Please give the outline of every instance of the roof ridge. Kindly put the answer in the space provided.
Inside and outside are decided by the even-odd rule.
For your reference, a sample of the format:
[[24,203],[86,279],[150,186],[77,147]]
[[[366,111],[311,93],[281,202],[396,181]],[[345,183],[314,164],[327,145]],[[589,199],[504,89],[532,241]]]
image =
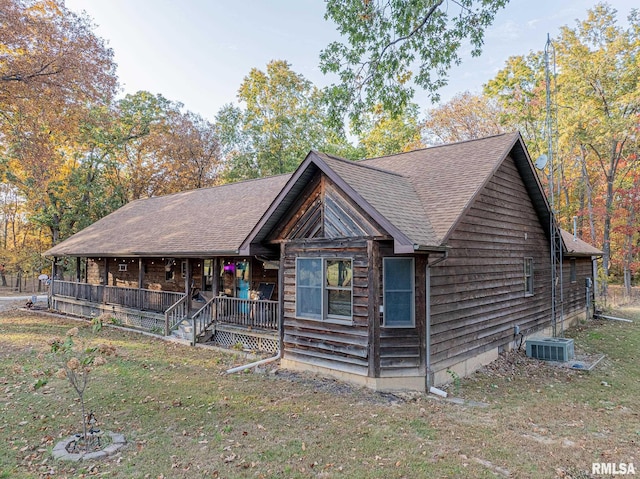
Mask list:
[[487,140],[503,136],[511,135],[515,135],[518,133],[516,131],[512,131],[479,138],[458,141],[456,142],[439,144],[426,147],[409,151],[369,158],[365,158],[361,160],[356,160],[359,162],[363,162],[404,155],[423,151],[436,149],[455,146],[467,143]]
[[266,176],[262,177],[245,179],[232,182],[204,187],[189,189],[161,195],[142,198],[138,198],[129,202],[128,204],[135,202],[169,197],[182,194],[192,193],[215,189],[253,182],[282,177],[289,175],[290,177],[291,173],[282,173],[282,174]]
[[388,174],[393,175],[398,177],[407,178],[406,176],[399,173],[374,166],[360,164],[369,159],[354,160],[350,160],[325,153],[316,151],[313,151],[320,156],[323,155],[328,158],[359,167],[360,167]]

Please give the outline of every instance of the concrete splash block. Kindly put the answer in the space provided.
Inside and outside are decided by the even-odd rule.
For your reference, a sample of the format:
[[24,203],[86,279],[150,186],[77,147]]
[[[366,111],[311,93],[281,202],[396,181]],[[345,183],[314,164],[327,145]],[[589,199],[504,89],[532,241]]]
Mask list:
[[58,442],[54,447],[52,451],[53,458],[57,460],[77,461],[84,460],[98,460],[112,455],[126,445],[126,440],[123,434],[111,432],[105,432],[105,435],[111,437],[112,443],[101,450],[89,453],[77,454],[69,453],[66,448],[72,442],[76,439],[76,435],[70,436]]

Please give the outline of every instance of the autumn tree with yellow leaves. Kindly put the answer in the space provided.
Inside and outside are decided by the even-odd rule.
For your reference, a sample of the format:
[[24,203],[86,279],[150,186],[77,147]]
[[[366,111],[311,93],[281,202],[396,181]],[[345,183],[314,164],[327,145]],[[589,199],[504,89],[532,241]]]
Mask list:
[[115,100],[118,85],[113,53],[95,33],[90,20],[67,9],[62,0],[0,0],[0,200],[2,227],[0,238],[0,261],[11,272],[42,271],[46,266],[41,257],[43,251],[131,200],[215,184],[218,180],[219,146],[214,126],[197,115],[182,110],[182,105],[144,91]]

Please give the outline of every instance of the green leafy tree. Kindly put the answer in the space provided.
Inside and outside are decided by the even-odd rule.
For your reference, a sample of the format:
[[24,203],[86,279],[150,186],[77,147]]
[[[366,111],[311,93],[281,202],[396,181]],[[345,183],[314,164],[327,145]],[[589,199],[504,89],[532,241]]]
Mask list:
[[216,118],[216,125],[225,161],[224,177],[227,181],[286,173],[294,170],[305,157],[310,149],[322,149],[328,145],[335,151],[340,149],[339,145],[347,145],[341,130],[329,128],[320,91],[301,75],[294,72],[286,61],[276,60],[269,63],[265,72],[255,68],[245,77],[238,91],[238,99],[244,107],[227,104],[219,112]]
[[111,109],[111,122],[107,124],[104,133],[98,129],[93,133],[101,146],[99,153],[105,156],[108,178],[121,194],[122,203],[163,193],[163,153],[167,148],[167,137],[171,134],[169,126],[170,118],[179,114],[180,104],[176,104],[159,94],[155,95],[146,91],[141,91],[127,95],[116,103]]
[[437,102],[439,89],[447,83],[447,73],[451,66],[461,62],[459,51],[464,42],[468,41],[472,47],[472,56],[480,55],[485,30],[491,23],[496,14],[509,0],[464,0],[453,2],[441,0],[327,0],[325,18],[334,22],[339,33],[346,39],[344,43],[332,42],[320,54],[320,67],[323,72],[337,74],[340,82],[328,88],[327,100],[331,106],[331,118],[340,125],[345,115],[349,116],[353,130],[358,133],[363,126],[363,115],[378,104],[394,116],[401,114],[411,101],[416,87],[424,88]]
[[387,155],[424,148],[421,138],[421,127],[418,117],[418,106],[411,103],[404,113],[395,117],[382,109],[380,105],[373,110],[368,116],[359,143],[364,157],[374,157]]
[[484,87],[484,95],[496,102],[499,108],[498,118],[501,125],[507,129],[516,129],[520,131],[525,139],[531,154],[535,157],[546,151],[545,131],[546,109],[546,93],[544,56],[542,52],[536,52],[526,55],[510,57],[507,61],[505,67],[491,80]]

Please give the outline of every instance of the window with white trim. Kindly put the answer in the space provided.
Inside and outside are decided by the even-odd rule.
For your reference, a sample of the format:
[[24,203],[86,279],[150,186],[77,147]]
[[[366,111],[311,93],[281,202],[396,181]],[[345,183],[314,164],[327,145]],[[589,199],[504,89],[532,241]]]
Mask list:
[[534,290],[533,261],[533,257],[525,257],[524,260],[524,276],[525,292],[525,296],[531,296],[534,294]]
[[384,306],[383,319],[383,325],[386,327],[415,327],[415,283],[414,262],[413,258],[390,258],[383,258],[383,302]]
[[351,259],[332,258],[328,259],[318,258],[296,258],[296,316],[302,318],[325,320],[352,321],[352,288],[353,268]]

